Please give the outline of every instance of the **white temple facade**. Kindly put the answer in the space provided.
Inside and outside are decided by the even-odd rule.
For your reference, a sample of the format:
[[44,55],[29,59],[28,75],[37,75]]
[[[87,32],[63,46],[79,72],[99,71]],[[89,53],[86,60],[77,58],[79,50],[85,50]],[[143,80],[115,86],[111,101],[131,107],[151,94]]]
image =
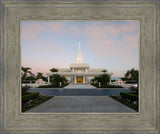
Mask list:
[[[78,52],[76,60],[76,63],[71,63],[69,68],[58,68],[58,72],[48,72],[47,74],[48,78],[48,82],[50,83],[50,79],[49,79],[51,75],[56,74],[58,74],[66,77],[69,82],[73,84],[83,84],[90,83],[90,80],[96,76],[101,75],[99,74],[104,74],[103,70],[107,70],[106,71],[108,70],[104,68],[90,68],[90,65],[87,63],[83,63],[83,58],[81,52],[80,39],[79,41],[79,45]],[[107,71],[107,74],[112,75],[112,73],[108,73]]]

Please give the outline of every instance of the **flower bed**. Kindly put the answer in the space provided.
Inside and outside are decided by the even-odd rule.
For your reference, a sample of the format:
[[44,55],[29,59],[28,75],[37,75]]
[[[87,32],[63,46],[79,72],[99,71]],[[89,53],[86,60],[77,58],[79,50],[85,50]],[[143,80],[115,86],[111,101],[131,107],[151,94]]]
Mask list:
[[32,108],[37,106],[42,103],[52,98],[54,96],[49,96],[45,95],[41,96],[43,95],[39,95],[39,96],[35,98],[32,100],[30,100],[26,102],[22,102],[22,112],[24,112]]
[[110,97],[118,101],[131,108],[138,112],[138,103],[139,105],[138,101],[132,101],[129,99],[124,98],[119,95],[110,95]]
[[22,96],[22,102],[28,102],[29,100],[33,100],[39,96],[39,92],[32,92],[30,93],[26,93],[26,94]]
[[120,95],[123,97],[121,98],[128,99],[131,101],[138,101],[138,95],[133,92],[120,92]]

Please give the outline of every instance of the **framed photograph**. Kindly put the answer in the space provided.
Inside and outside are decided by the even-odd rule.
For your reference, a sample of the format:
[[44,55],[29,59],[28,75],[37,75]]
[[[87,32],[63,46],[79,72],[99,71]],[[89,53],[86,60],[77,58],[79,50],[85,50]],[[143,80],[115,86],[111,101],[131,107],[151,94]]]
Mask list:
[[119,132],[124,133],[158,133],[159,127],[159,112],[158,108],[159,104],[159,35],[158,31],[159,25],[158,21],[159,5],[159,1],[129,1],[125,2],[121,0],[115,1],[60,1],[56,0],[50,1],[22,1],[2,0],[2,35],[1,33],[2,62],[1,80],[2,86],[1,102],[2,122],[2,132],[37,133],[115,133]]

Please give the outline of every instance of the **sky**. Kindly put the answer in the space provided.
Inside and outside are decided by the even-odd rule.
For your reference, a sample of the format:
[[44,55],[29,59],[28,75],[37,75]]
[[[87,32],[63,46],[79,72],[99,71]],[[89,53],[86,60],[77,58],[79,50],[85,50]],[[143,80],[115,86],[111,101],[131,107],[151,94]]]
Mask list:
[[41,72],[45,75],[52,68],[69,68],[70,63],[75,63],[78,51],[78,43],[80,38],[82,58],[84,63],[89,63],[91,68],[106,68],[107,71],[113,73],[113,77],[123,77],[126,71],[132,68],[139,69],[139,21],[21,21],[21,65],[24,67],[28,67],[32,68],[33,73]]

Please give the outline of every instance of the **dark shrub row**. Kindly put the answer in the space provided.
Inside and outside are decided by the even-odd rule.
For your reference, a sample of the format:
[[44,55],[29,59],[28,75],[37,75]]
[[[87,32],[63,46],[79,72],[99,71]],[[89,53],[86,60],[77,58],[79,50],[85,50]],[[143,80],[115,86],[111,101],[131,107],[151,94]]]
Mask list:
[[43,86],[39,86],[38,88],[53,88],[53,85],[41,85]]
[[32,100],[38,97],[39,97],[39,92],[32,92],[26,95],[22,96],[22,102],[26,102],[30,100]]
[[[107,85],[106,88],[124,88],[122,86],[116,85]],[[105,87],[104,86],[104,88],[105,88]]]
[[122,97],[122,98],[126,99],[130,99],[132,101],[138,101],[138,95],[133,93],[127,92],[120,92],[120,94]]

